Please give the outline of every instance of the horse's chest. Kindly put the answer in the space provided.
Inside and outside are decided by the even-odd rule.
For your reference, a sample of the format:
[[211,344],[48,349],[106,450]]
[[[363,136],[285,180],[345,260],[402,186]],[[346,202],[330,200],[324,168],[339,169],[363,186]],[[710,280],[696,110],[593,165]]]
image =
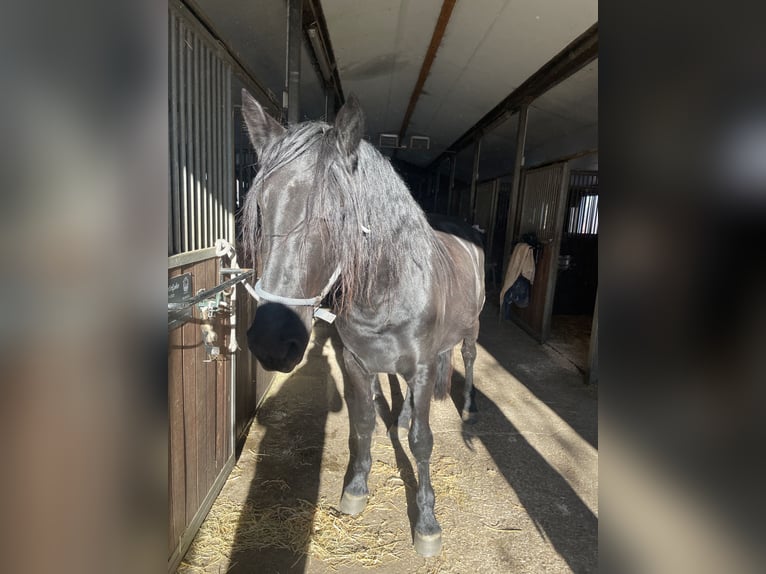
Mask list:
[[338,331],[345,347],[354,355],[370,373],[398,373],[405,374],[413,369],[414,365],[418,362],[419,346],[415,341],[411,325],[383,325],[375,329],[338,325]]

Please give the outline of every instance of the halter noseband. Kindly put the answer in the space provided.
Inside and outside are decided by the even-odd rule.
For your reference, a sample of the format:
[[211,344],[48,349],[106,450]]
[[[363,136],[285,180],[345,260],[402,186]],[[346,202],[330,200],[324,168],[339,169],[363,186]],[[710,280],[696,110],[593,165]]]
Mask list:
[[341,271],[340,265],[338,265],[325,286],[322,290],[319,295],[311,298],[296,298],[286,297],[268,292],[263,289],[261,285],[262,278],[258,279],[254,287],[256,298],[259,302],[264,301],[278,303],[288,306],[304,306],[319,307],[322,301],[339,278]]
[[[331,289],[338,279],[341,273],[341,268],[339,263],[332,275],[318,296],[310,298],[296,298],[286,297],[268,292],[263,289],[261,285],[262,278],[259,278],[253,288],[246,282],[245,286],[250,293],[259,303],[262,301],[278,303],[288,306],[307,306],[314,307],[313,316],[332,323],[336,316],[327,310],[319,308],[321,302]],[[371,231],[368,227],[361,225],[361,229],[364,235],[368,235]]]

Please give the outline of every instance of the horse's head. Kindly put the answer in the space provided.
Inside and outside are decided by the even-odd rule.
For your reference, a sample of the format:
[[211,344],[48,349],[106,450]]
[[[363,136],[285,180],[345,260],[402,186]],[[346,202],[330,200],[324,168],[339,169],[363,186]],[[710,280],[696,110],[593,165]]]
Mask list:
[[244,241],[250,252],[260,262],[261,272],[256,290],[262,299],[248,333],[248,346],[265,369],[289,372],[300,362],[307,346],[312,326],[314,308],[338,278],[341,261],[329,246],[328,230],[315,202],[318,163],[323,145],[331,143],[341,157],[353,160],[361,139],[363,120],[361,110],[355,99],[351,99],[339,112],[334,126],[318,123],[302,124],[287,130],[273,120],[249,94],[243,90],[243,115],[250,138],[259,160],[260,169],[246,200]]

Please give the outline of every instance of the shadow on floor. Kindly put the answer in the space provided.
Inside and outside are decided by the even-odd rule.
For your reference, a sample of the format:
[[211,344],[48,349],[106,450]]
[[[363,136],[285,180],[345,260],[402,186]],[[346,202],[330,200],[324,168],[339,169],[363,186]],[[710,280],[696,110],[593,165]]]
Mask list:
[[593,399],[596,395],[596,389],[585,384],[581,374],[572,367],[570,371],[555,362],[539,343],[512,322],[498,318],[498,308],[487,305],[482,313],[480,330],[478,342],[503,368],[550,408],[594,448],[598,448],[598,405],[596,400],[583,400],[584,396]]
[[[513,490],[542,537],[550,543],[575,573],[596,572],[598,563],[598,520],[558,471],[548,463],[488,397],[477,387],[476,398],[479,413],[476,425],[463,424],[463,438],[470,447],[476,439],[484,445],[497,467]],[[458,412],[462,411],[465,378],[460,374],[453,372],[451,398]],[[514,554],[512,545],[507,551]]]
[[404,485],[407,505],[407,512],[410,525],[411,542],[414,540],[414,528],[418,517],[417,498],[417,476],[408,456],[404,449],[409,447],[406,430],[397,430],[397,422],[403,406],[404,400],[401,388],[406,388],[406,382],[400,380],[396,375],[388,374],[387,379],[393,403],[389,406],[385,397],[381,395],[374,400],[374,405],[377,415],[385,426],[395,454],[396,465]]
[[[307,552],[313,521],[311,512],[305,513],[305,519],[296,520],[292,510],[312,508],[318,501],[321,465],[325,441],[325,424],[329,413],[342,410],[342,400],[322,349],[329,338],[337,356],[341,356],[342,348],[334,328],[317,329],[314,345],[308,352],[306,363],[291,375],[289,380],[274,394],[269,396],[258,412],[256,422],[266,428],[256,456],[256,470],[239,522],[228,573],[243,573],[257,572],[304,573],[307,566]],[[272,541],[284,543],[289,540],[305,541],[303,547],[286,549],[271,547],[263,548],[267,535]],[[323,392],[316,387],[324,383],[326,387]],[[283,520],[282,514],[292,517],[289,521]]]

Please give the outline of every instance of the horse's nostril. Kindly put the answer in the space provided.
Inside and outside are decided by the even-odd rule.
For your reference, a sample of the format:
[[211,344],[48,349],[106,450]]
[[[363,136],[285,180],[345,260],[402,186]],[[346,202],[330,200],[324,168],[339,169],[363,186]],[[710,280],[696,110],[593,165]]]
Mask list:
[[292,359],[296,358],[301,352],[300,342],[296,339],[290,339],[285,342],[285,358]]

